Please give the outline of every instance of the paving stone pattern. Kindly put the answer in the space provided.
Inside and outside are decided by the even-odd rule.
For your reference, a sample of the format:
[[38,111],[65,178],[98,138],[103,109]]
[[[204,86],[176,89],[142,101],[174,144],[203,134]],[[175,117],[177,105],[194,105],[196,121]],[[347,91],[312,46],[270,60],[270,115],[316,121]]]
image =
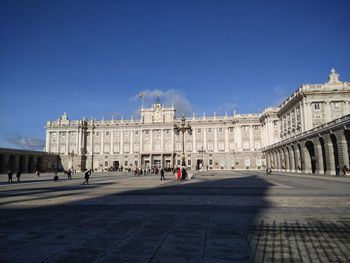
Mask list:
[[53,182],[51,174],[43,174],[40,178],[27,174],[23,175],[21,183],[7,183],[6,175],[0,175],[0,262],[175,262],[321,262],[350,262],[350,178],[342,177],[320,177],[304,175],[297,176],[277,174],[267,176],[256,172],[220,171],[195,174],[195,178],[190,181],[183,182],[175,181],[173,174],[166,174],[167,181],[160,181],[158,175],[139,177],[126,173],[97,173],[92,175],[89,186],[82,185],[84,174],[73,174],[73,180],[67,180],[61,173],[59,182]]

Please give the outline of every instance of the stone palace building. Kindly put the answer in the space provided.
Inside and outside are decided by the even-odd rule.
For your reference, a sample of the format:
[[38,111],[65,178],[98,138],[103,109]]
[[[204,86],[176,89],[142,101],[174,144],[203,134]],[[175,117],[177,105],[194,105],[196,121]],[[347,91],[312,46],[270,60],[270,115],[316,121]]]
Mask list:
[[[159,100],[149,108],[141,108],[140,119],[120,120],[70,120],[65,112],[57,121],[48,121],[46,127],[46,152],[59,154],[61,168],[66,169],[72,168],[78,170],[90,169],[95,170],[117,169],[122,167],[131,169],[153,167],[172,167],[181,165],[184,151],[186,165],[191,169],[264,169],[268,167],[276,170],[301,171],[312,171],[312,161],[302,160],[300,156],[305,156],[301,152],[308,151],[308,136],[302,145],[295,144],[294,150],[299,151],[300,159],[296,160],[297,152],[293,155],[294,164],[291,160],[286,165],[287,159],[292,160],[291,153],[286,157],[286,151],[291,151],[292,147],[281,146],[281,142],[286,142],[293,139],[298,140],[298,136],[304,136],[306,132],[339,118],[344,120],[344,116],[350,114],[350,82],[340,82],[338,73],[333,68],[327,82],[322,84],[306,84],[302,85],[278,107],[270,107],[260,113],[250,114],[239,114],[220,116],[197,116],[187,117],[183,120],[176,117],[176,109],[172,107],[164,107]],[[346,164],[345,158],[349,159],[349,121],[345,121],[340,129],[344,136],[339,140],[345,143],[342,158],[342,163]],[[184,133],[176,131],[175,126],[181,127],[183,121],[185,129]],[[328,170],[336,168],[333,164]],[[302,161],[304,165],[296,165]],[[311,159],[316,155],[309,155]],[[326,138],[324,143],[329,143]]]

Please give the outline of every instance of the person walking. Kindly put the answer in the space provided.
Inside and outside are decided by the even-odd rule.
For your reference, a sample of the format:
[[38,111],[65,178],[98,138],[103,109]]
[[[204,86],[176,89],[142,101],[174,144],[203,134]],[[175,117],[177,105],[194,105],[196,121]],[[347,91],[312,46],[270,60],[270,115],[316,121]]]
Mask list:
[[89,182],[89,179],[90,175],[88,170],[86,170],[85,173],[85,180],[83,184],[83,185],[87,184],[88,186]]
[[69,169],[67,173],[68,177],[68,180],[72,180],[72,176],[70,175],[72,175],[72,171]]
[[181,173],[181,170],[178,166],[177,171],[177,180],[181,180],[181,175],[182,177]]
[[20,182],[21,173],[22,172],[18,170],[16,174],[17,180],[17,182]]
[[182,169],[182,176],[181,180],[184,181],[186,180],[187,176],[187,172],[184,166]]
[[165,173],[163,168],[162,167],[160,171],[161,177],[160,179],[162,180],[165,180],[165,176],[164,175]]
[[8,170],[8,183],[12,182],[10,183],[14,182],[12,180],[13,172],[10,170]]

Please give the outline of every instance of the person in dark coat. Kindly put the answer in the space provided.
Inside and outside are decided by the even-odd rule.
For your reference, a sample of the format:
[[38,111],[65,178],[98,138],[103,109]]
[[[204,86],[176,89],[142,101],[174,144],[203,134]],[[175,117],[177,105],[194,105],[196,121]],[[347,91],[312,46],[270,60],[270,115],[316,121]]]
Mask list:
[[181,180],[186,180],[187,176],[187,172],[184,166],[182,169],[182,176]]
[[8,183],[12,182],[10,183],[14,182],[12,180],[13,172],[10,170],[8,170]]
[[90,174],[88,170],[86,170],[85,173],[85,180],[83,184],[83,185],[88,184],[89,184],[89,180]]
[[17,182],[20,182],[21,172],[22,171],[18,171],[16,174],[17,180]]
[[72,180],[72,176],[70,175],[72,175],[72,171],[69,169],[67,173],[68,177],[68,180]]
[[165,176],[164,175],[165,173],[163,168],[161,168],[160,172],[161,176],[160,180],[165,180]]

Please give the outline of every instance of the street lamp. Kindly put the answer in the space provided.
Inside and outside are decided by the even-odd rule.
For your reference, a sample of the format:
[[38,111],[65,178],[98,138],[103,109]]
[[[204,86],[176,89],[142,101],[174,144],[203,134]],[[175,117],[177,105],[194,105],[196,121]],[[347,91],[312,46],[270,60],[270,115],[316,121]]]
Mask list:
[[181,131],[182,135],[182,166],[186,166],[185,157],[184,137],[184,134],[187,130],[190,135],[192,132],[192,127],[188,123],[186,127],[186,120],[184,114],[183,115],[181,119],[181,124],[179,125],[175,123],[174,124],[174,130],[177,135],[179,135]]

